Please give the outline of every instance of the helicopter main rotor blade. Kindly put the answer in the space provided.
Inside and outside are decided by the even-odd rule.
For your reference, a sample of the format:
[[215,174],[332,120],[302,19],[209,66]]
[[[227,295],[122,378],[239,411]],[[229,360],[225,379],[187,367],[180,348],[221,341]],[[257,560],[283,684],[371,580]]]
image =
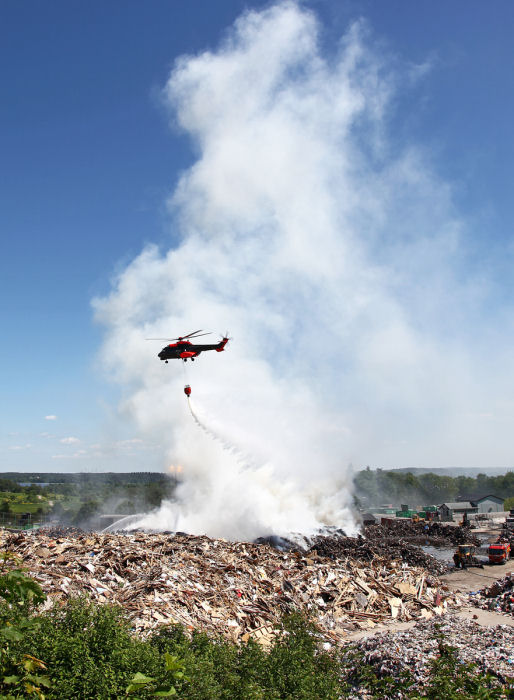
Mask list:
[[144,340],[165,341],[179,341],[184,340],[188,338],[195,338],[211,334],[208,332],[202,334],[201,329],[198,330],[184,336],[180,336],[175,338],[147,338]]
[[199,330],[184,336],[179,337],[173,340],[179,340],[179,341],[188,339],[193,338],[197,338],[205,335],[209,335],[211,333],[203,333]]

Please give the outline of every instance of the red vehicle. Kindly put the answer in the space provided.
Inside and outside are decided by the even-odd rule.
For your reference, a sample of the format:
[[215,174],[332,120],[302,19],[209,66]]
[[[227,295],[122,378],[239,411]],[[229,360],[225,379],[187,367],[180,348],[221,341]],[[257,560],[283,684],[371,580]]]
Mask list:
[[489,563],[498,563],[500,564],[505,563],[510,556],[510,543],[497,543],[495,544],[491,544],[488,549]]

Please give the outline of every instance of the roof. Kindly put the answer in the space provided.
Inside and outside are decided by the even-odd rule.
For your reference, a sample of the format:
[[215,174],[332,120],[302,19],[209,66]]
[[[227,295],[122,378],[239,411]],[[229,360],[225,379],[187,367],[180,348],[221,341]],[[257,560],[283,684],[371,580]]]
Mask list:
[[361,517],[363,521],[364,522],[368,521],[369,522],[376,522],[376,518],[373,514],[369,513],[365,513],[361,515]]
[[494,494],[480,495],[478,494],[474,494],[470,496],[465,499],[471,501],[469,502],[477,503],[489,499],[494,499],[498,501],[503,503],[505,499]]
[[457,501],[469,501],[472,503],[480,503],[480,501],[484,501],[489,498],[494,498],[498,501],[503,502],[505,499],[493,493],[489,493],[485,496],[479,493],[473,493],[471,494],[466,494],[466,496],[457,496]]
[[459,502],[447,502],[440,505],[439,507],[440,509],[443,505],[450,509],[454,510],[463,509],[472,509],[475,507],[468,501],[463,501]]

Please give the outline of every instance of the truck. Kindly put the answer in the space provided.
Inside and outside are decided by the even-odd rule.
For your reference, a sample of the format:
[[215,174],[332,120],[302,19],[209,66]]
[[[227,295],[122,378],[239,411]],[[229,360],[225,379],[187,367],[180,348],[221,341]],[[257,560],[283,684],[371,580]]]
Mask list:
[[490,545],[488,549],[488,556],[490,564],[497,563],[501,564],[506,562],[510,557],[511,548],[510,547],[510,543],[496,543]]

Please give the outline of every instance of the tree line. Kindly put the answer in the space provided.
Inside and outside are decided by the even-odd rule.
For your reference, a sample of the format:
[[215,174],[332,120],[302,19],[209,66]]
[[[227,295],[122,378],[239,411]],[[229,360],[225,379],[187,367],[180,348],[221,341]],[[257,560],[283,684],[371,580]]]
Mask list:
[[62,473],[40,472],[3,472],[1,481],[8,480],[12,483],[25,482],[35,483],[40,482],[52,484],[64,484],[68,483],[77,484],[107,484],[111,485],[147,483],[152,482],[163,482],[170,476],[160,472],[78,472]]
[[384,505],[390,503],[397,506],[403,503],[415,507],[455,501],[459,498],[466,499],[472,496],[479,497],[491,494],[506,499],[514,498],[514,470],[498,476],[490,476],[480,473],[475,477],[463,476],[454,477],[439,475],[432,472],[417,474],[397,470],[367,469],[355,473],[354,480],[356,499],[363,507]]
[[173,496],[177,483],[175,478],[168,474],[149,472],[130,473],[76,473],[72,474],[18,473],[9,473],[0,478],[0,513],[5,522],[6,515],[15,517],[28,511],[34,516],[43,516],[57,520],[63,525],[93,526],[98,516],[107,513],[115,513],[130,514],[147,511],[160,505],[162,500]]

